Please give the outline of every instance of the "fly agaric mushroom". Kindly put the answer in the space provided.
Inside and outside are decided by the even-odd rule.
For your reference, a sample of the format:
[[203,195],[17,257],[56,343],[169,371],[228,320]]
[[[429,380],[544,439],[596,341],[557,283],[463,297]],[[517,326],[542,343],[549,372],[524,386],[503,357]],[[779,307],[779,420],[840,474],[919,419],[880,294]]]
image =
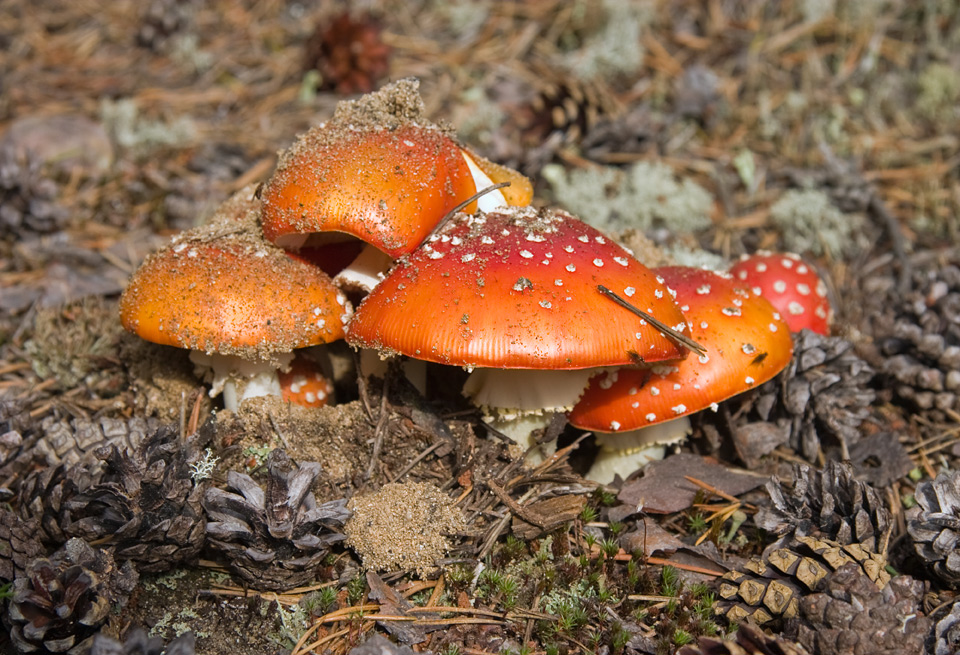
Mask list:
[[587,477],[603,483],[612,481],[616,473],[625,477],[651,459],[662,457],[662,443],[681,439],[690,428],[687,416],[761,384],[774,376],[789,363],[792,353],[792,340],[786,324],[769,302],[739,287],[731,275],[687,267],[662,267],[655,270],[677,294],[676,298],[690,326],[692,335],[707,351],[702,356],[692,355],[684,360],[634,368],[622,368],[597,375],[569,415],[569,422],[578,428],[594,431],[601,446],[601,452]]
[[467,153],[449,133],[424,118],[424,106],[415,80],[402,80],[358,100],[340,103],[331,121],[308,130],[281,158],[275,173],[263,188],[263,231],[267,239],[294,251],[306,244],[355,237],[370,244],[352,265],[339,274],[345,285],[369,291],[396,257],[412,252],[449,213],[480,191],[506,180],[511,186],[482,195],[476,203],[483,211],[510,204],[528,204],[532,197],[532,183],[520,174]]
[[229,215],[217,217],[210,223],[177,236],[168,246],[148,257],[133,276],[120,301],[121,322],[126,329],[151,342],[190,349],[192,362],[213,370],[212,396],[223,391],[226,406],[234,410],[242,398],[282,393],[276,370],[288,367],[295,349],[343,339],[344,325],[353,311],[343,294],[320,268],[300,259],[261,239],[258,228],[259,201],[248,196],[246,216],[238,220],[235,198],[224,205]]
[[319,365],[299,354],[295,354],[288,370],[277,372],[283,400],[306,407],[313,407],[318,408],[326,405],[332,400],[334,389],[332,383],[321,371]]
[[730,269],[730,273],[757,295],[762,295],[780,312],[792,332],[798,332],[805,328],[823,335],[829,335],[832,312],[827,295],[827,287],[814,269],[795,253],[773,253],[766,251],[759,251],[752,255],[745,255]]
[[652,272],[600,232],[563,211],[512,207],[485,214],[458,214],[416,252],[401,261],[361,304],[347,329],[350,345],[378,350],[382,355],[401,354],[427,361],[475,369],[465,384],[464,393],[487,413],[486,417],[524,447],[531,446],[530,425],[506,428],[514,418],[535,415],[539,424],[546,424],[551,413],[570,409],[598,367],[683,358],[686,352],[651,322],[619,307],[597,288],[602,284],[623,294],[669,331],[687,332],[684,318],[668,290]]

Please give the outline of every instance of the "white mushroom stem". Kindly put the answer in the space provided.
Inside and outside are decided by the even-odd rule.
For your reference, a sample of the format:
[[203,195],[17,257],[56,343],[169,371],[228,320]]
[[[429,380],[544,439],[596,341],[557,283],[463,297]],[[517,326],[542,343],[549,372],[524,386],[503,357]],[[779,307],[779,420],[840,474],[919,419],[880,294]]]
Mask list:
[[666,446],[684,441],[693,428],[687,415],[644,428],[616,433],[596,433],[596,437],[601,449],[585,478],[605,484],[612,483],[616,475],[626,478],[651,461],[662,459],[666,453]]
[[288,368],[294,357],[293,353],[278,353],[273,355],[273,360],[268,362],[248,360],[235,355],[209,354],[194,350],[189,355],[196,368],[198,373],[211,383],[210,398],[223,394],[225,408],[235,412],[241,401],[249,398],[272,395],[280,396],[282,392],[278,376],[278,370]]
[[[590,379],[602,369],[594,368],[575,370],[548,370],[476,368],[464,383],[463,394],[483,410],[485,421],[516,442],[526,451],[535,443],[531,434],[534,430],[546,427],[555,413],[566,413],[576,404],[586,388]],[[534,450],[528,457],[528,462],[535,463],[542,461]],[[548,456],[555,450],[555,444],[550,444],[544,454]]]
[[[388,358],[382,358],[376,350],[370,349],[360,349],[359,362],[359,373],[365,377],[385,378],[389,363]],[[426,361],[407,358],[400,363],[401,370],[406,378],[422,395],[426,396]]]
[[342,289],[369,293],[383,278],[393,263],[392,257],[369,243],[351,263],[334,277],[334,283]]

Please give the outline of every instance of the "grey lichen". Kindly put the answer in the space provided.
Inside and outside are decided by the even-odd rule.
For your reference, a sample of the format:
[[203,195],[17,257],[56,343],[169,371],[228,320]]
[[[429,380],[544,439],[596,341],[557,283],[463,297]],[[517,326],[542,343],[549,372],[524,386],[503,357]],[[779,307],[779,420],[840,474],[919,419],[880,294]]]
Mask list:
[[936,124],[943,125],[954,124],[960,117],[957,106],[960,95],[960,74],[951,65],[935,63],[926,67],[920,75],[917,81],[919,92],[916,103],[916,108],[921,115]]
[[849,214],[840,211],[822,191],[810,189],[806,190],[789,190],[770,207],[770,219],[780,232],[786,249],[799,253],[809,252],[816,256],[826,255],[834,257],[855,255],[869,245],[863,235],[865,218],[860,214]]
[[603,0],[599,3],[582,0],[573,4],[572,13],[586,28],[582,43],[565,57],[563,64],[573,74],[583,79],[601,78],[606,79],[628,78],[634,76],[643,64],[644,50],[641,44],[641,32],[653,17],[653,13],[646,3],[639,3],[632,0]]
[[188,116],[181,116],[170,122],[149,120],[142,117],[135,101],[129,98],[113,101],[108,99],[101,102],[100,109],[100,119],[119,147],[143,154],[159,147],[180,147],[190,143],[196,138],[197,130],[195,123]]
[[645,231],[655,228],[664,228],[675,234],[697,232],[705,229],[711,225],[710,213],[714,202],[712,195],[693,180],[677,178],[670,167],[662,163],[641,161],[624,171],[611,167],[593,167],[568,171],[557,165],[545,167],[543,175],[551,185],[555,199],[559,204],[595,227],[609,231],[617,231],[632,228]]

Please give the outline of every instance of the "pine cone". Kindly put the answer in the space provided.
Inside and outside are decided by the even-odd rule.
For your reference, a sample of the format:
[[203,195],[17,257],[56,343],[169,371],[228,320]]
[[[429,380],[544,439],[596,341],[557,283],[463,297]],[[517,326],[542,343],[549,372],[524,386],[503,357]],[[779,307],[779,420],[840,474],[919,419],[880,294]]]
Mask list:
[[[732,416],[730,427],[739,455],[749,464],[781,443],[786,443],[809,461],[816,461],[821,447],[842,441],[850,445],[860,440],[859,425],[869,413],[876,394],[869,386],[873,376],[872,368],[856,354],[851,343],[839,337],[830,337],[804,330],[794,336],[794,358],[782,373],[752,392],[738,396],[726,402],[724,406]],[[700,420],[708,425],[716,422],[715,413],[701,413]]]
[[381,26],[371,15],[351,16],[350,12],[344,12],[328,22],[319,22],[305,46],[304,70],[318,70],[322,77],[321,89],[332,89],[341,94],[367,93],[373,90],[378,82],[389,70],[390,49],[381,39]]
[[783,636],[797,641],[811,652],[823,655],[900,655],[906,653],[923,653],[925,641],[933,628],[933,622],[920,611],[919,602],[924,593],[924,584],[907,576],[899,576],[890,581],[882,590],[854,564],[847,564],[828,577],[823,592],[812,594],[800,601],[798,617],[786,623]]
[[792,643],[778,637],[766,635],[763,631],[748,622],[740,623],[733,641],[710,637],[701,637],[697,646],[685,646],[678,651],[677,655],[807,655],[807,651],[798,644]]
[[560,134],[559,144],[577,144],[604,120],[610,120],[620,113],[609,89],[597,80],[584,80],[540,65],[534,72],[537,82],[536,92],[531,101],[522,111],[521,128],[523,142],[533,147],[543,144],[554,134]]
[[138,45],[154,51],[160,51],[166,43],[170,37],[188,28],[193,21],[192,0],[151,0],[145,5],[136,39]]
[[37,559],[29,564],[24,575],[16,578],[13,584],[13,593],[5,619],[13,643],[20,652],[44,652],[79,654],[88,652],[95,630],[107,620],[112,604],[125,601],[137,583],[138,575],[130,563],[118,569],[107,550],[95,550],[81,539],[71,539],[50,558]]
[[254,588],[276,590],[294,587],[315,579],[331,544],[346,538],[339,530],[350,514],[343,499],[318,505],[310,490],[321,471],[319,463],[309,462],[295,468],[283,449],[275,449],[267,458],[268,477],[265,491],[248,475],[233,471],[228,474],[227,487],[239,493],[233,493],[216,488],[207,489],[203,503],[208,515],[207,532],[211,545],[225,553],[231,566],[240,577]]
[[751,559],[739,570],[730,571],[722,576],[718,585],[718,601],[716,611],[736,623],[749,618],[761,626],[781,617],[787,619],[797,616],[799,605],[803,597],[819,588],[822,581],[845,564],[851,563],[879,588],[891,579],[885,569],[886,559],[880,555],[869,551],[858,544],[843,545],[830,541],[798,536],[783,546],[778,543],[767,548],[761,557]]
[[914,542],[914,549],[926,568],[933,576],[952,588],[960,588],[960,470],[949,473],[941,473],[935,480],[921,482],[916,487],[915,498],[921,510],[918,517],[907,522],[908,531]]
[[[22,401],[10,400],[0,400],[0,483],[5,483],[9,480],[19,478],[29,466],[28,459],[25,449],[32,445],[31,430],[32,421],[26,408],[26,403]],[[0,487],[0,501],[8,500],[15,492],[15,488]]]
[[135,452],[146,439],[149,434],[155,433],[162,423],[158,419],[137,417],[126,419],[102,418],[98,420],[78,419],[70,420],[46,417],[41,424],[42,435],[34,446],[34,452],[42,457],[42,462],[49,466],[65,465],[74,466],[81,464],[90,467],[98,466],[101,460],[96,454],[99,449],[105,447],[118,449],[122,452]]
[[16,576],[22,575],[31,561],[47,554],[38,537],[39,527],[35,521],[23,521],[12,511],[0,509],[0,584],[13,581]]
[[955,600],[951,607],[951,611],[935,625],[934,636],[935,642],[934,644],[933,655],[954,655],[960,652],[960,601]]
[[19,487],[17,509],[19,517],[24,521],[35,521],[38,527],[38,539],[52,551],[63,545],[70,537],[64,530],[64,525],[68,522],[64,515],[66,502],[80,491],[98,481],[101,474],[99,466],[94,471],[81,466],[73,467],[68,474],[66,466],[49,467],[30,473]]
[[69,215],[66,208],[57,203],[58,185],[44,174],[42,164],[29,156],[24,158],[17,155],[12,145],[0,147],[0,239],[22,240],[28,238],[30,233],[43,234],[57,231],[63,227]]
[[[858,544],[875,553],[885,554],[893,526],[891,514],[879,492],[872,486],[855,478],[852,467],[845,463],[829,462],[821,472],[803,465],[794,467],[794,481],[792,490],[786,489],[776,477],[765,486],[784,525],[778,526],[777,534],[785,534],[789,529],[796,536],[808,536],[835,541],[841,545]],[[760,526],[769,529],[774,526],[766,525]]]
[[192,631],[185,632],[174,639],[169,644],[165,645],[160,637],[149,637],[142,628],[136,628],[129,633],[127,637],[122,643],[102,634],[95,634],[89,655],[195,655],[195,637]]
[[960,412],[960,247],[945,251],[921,251],[911,258],[910,290],[904,295],[899,291],[892,276],[879,275],[863,282],[870,307],[864,312],[867,323],[863,330],[873,336],[875,350],[866,354],[873,358],[886,385],[892,392],[892,399],[912,412],[921,413],[933,423],[942,423],[949,420],[947,411]]
[[176,426],[164,426],[154,431],[133,455],[113,447],[105,457],[106,469],[98,482],[73,495],[63,503],[63,525],[65,534],[113,546],[117,560],[133,560],[142,572],[166,571],[179,563],[195,559],[202,547],[205,539],[204,518],[201,502],[204,486],[194,482],[187,447],[182,443]]

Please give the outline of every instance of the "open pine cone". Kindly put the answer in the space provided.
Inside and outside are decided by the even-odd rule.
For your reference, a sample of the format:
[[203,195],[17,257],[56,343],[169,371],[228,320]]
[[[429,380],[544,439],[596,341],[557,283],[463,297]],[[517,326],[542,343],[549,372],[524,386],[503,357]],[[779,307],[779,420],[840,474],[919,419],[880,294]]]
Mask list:
[[855,478],[853,468],[847,463],[828,462],[824,469],[819,471],[807,466],[795,466],[793,489],[787,489],[775,478],[767,484],[766,488],[772,499],[776,511],[760,526],[782,534],[791,531],[798,536],[811,536],[835,541],[842,545],[859,544],[876,553],[885,554],[893,525],[890,512],[876,488]]
[[908,531],[913,540],[915,551],[931,575],[953,589],[960,588],[960,470],[949,473],[941,473],[934,481],[925,481],[918,484],[915,493],[915,498],[921,510],[918,517],[907,522]]
[[320,72],[322,79],[321,88],[334,90],[341,94],[366,93],[374,89],[378,80],[386,74],[389,68],[390,49],[381,39],[381,27],[375,19],[367,14],[354,16],[345,11],[328,22],[319,22],[306,44],[304,66],[305,70],[315,69]]
[[22,575],[30,562],[37,558],[45,556],[47,552],[39,540],[39,527],[36,521],[23,521],[12,511],[0,508],[0,585],[6,582],[12,582],[17,575]]
[[64,227],[69,216],[67,210],[57,202],[59,191],[57,184],[45,174],[42,163],[30,157],[25,158],[19,155],[12,146],[4,146],[0,151],[0,238],[6,239],[23,240],[32,233],[41,234],[53,232]]
[[155,572],[168,570],[178,563],[194,559],[202,548],[205,536],[203,511],[200,503],[205,485],[194,481],[187,446],[181,440],[176,426],[164,426],[154,431],[134,453],[122,452],[114,446],[105,458],[106,470],[98,482],[71,496],[63,505],[64,531],[69,535],[112,545],[117,560],[133,559],[140,571]]
[[291,588],[314,580],[328,552],[328,546],[346,538],[339,530],[350,515],[342,499],[318,505],[310,489],[321,472],[319,463],[309,462],[295,467],[282,449],[275,449],[267,458],[268,477],[265,491],[248,475],[234,471],[228,474],[227,485],[234,492],[213,488],[208,489],[202,503],[208,514],[207,533],[211,546],[225,553],[232,569],[249,585],[258,589],[277,590]]
[[25,653],[37,651],[80,655],[88,652],[95,632],[107,619],[114,604],[125,602],[139,578],[130,562],[118,569],[109,551],[93,548],[81,539],[71,539],[51,557],[36,559],[29,564],[25,573],[14,580],[13,593],[5,618],[11,640],[18,650]]
[[798,644],[789,642],[776,636],[769,636],[750,622],[740,623],[733,641],[711,637],[701,637],[697,646],[686,645],[678,651],[677,655],[807,655],[807,651]]

